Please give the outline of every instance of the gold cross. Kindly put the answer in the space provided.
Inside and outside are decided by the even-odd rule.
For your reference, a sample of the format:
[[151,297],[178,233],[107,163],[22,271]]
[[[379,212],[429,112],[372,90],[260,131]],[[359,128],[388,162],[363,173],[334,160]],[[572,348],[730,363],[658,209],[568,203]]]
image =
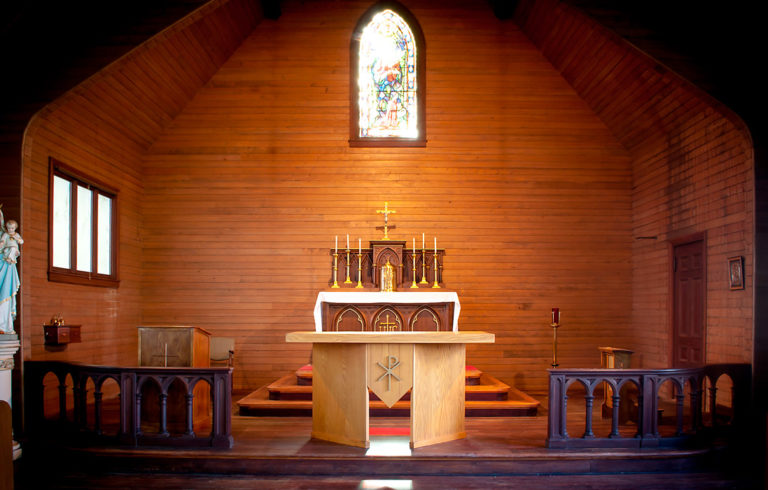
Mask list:
[[[394,329],[398,324],[395,322],[390,322],[389,317],[389,313],[387,313],[386,317],[386,321],[384,322],[379,321],[379,324],[380,330],[393,331]],[[383,328],[380,327],[385,327]]]
[[[384,227],[384,235],[383,240],[389,240],[388,233],[388,215],[395,213],[397,211],[388,209],[388,202],[385,202],[384,210],[376,210],[377,214],[384,214],[385,220]],[[392,228],[396,228],[393,225]]]

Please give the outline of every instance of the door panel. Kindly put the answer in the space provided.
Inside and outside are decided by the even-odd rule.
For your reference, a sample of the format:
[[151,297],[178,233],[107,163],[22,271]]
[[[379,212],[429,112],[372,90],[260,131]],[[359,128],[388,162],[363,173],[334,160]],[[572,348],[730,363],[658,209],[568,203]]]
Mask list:
[[706,289],[704,242],[701,240],[674,247],[674,263],[673,282],[674,286],[673,317],[673,367],[692,367],[704,365],[705,359],[705,324],[704,309]]

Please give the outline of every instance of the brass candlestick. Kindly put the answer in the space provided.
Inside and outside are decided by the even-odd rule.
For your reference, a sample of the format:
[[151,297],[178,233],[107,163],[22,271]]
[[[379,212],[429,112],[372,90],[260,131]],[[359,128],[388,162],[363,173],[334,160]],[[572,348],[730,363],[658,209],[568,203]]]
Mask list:
[[334,253],[333,255],[334,259],[333,272],[333,277],[334,281],[332,287],[333,288],[339,288],[338,282],[337,281],[338,259],[338,253]]
[[416,256],[414,253],[413,258],[413,264],[412,271],[413,277],[412,284],[410,288],[418,288],[418,286],[416,282]]
[[439,286],[438,279],[438,262],[437,253],[435,253],[434,258],[434,268],[433,272],[434,276],[434,282],[432,288],[442,288]]
[[357,288],[363,288],[363,285],[361,280],[362,276],[362,267],[361,263],[362,259],[362,255],[360,252],[358,255],[358,281],[356,287]]
[[557,331],[560,325],[559,321],[550,323],[553,330],[553,360],[552,365],[551,363],[552,368],[557,368],[559,365],[557,361]]
[[426,279],[426,252],[424,248],[422,248],[422,278],[420,282],[420,284],[428,284],[428,282]]
[[346,279],[343,284],[352,284],[352,282],[350,276],[350,250],[348,247],[346,250]]

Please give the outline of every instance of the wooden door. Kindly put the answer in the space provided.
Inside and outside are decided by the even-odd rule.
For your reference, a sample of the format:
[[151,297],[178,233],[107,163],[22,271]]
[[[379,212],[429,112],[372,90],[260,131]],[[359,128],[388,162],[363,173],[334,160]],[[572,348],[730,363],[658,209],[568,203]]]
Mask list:
[[691,367],[700,366],[705,363],[705,305],[706,283],[706,264],[705,245],[703,239],[675,246],[673,256],[673,367]]

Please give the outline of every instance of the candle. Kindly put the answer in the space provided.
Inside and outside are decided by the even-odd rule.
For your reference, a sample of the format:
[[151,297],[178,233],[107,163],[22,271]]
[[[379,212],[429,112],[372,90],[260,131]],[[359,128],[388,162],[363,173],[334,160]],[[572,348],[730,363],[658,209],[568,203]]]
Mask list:
[[426,249],[425,248],[425,233],[422,233],[422,250]]
[[335,253],[337,253],[338,245],[338,236],[336,236],[335,239]]
[[437,255],[436,236],[435,238],[434,236],[434,254]]
[[552,323],[555,324],[559,324],[560,320],[560,313],[559,308],[552,308]]
[[346,240],[347,245],[346,247],[348,251],[350,247],[349,246],[349,234],[346,235]]
[[361,255],[361,238],[359,238],[359,255]]
[[414,259],[413,259],[415,262],[415,237],[413,237],[413,255]]

